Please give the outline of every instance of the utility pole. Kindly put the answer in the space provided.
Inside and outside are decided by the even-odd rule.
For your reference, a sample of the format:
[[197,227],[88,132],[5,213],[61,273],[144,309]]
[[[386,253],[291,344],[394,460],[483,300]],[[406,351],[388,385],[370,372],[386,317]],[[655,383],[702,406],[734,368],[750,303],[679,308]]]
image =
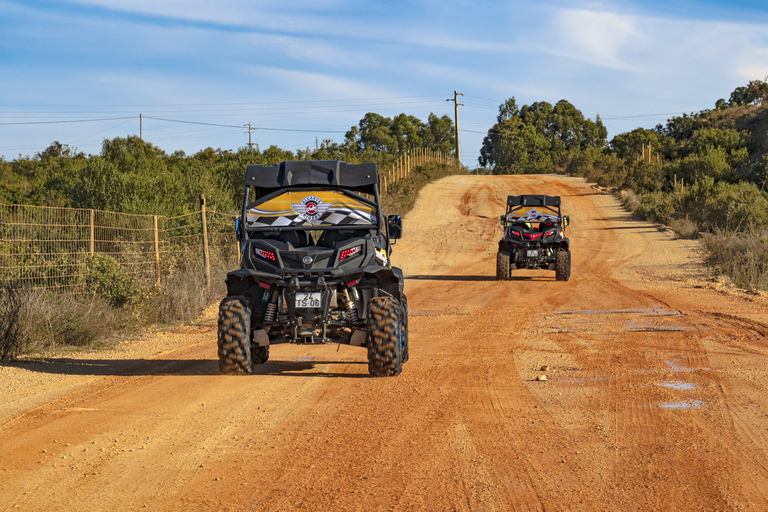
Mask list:
[[243,125],[248,127],[248,131],[247,131],[249,138],[248,147],[249,145],[249,153],[252,152],[253,147],[252,136],[252,131],[256,129],[251,126],[251,122],[250,121],[247,125]]
[[140,139],[143,140],[143,115],[144,114],[140,113]]
[[464,106],[464,104],[458,103],[458,95],[464,95],[463,93],[459,93],[456,91],[454,91],[454,99],[448,99],[445,101],[453,101],[455,105],[455,134],[456,154],[457,160],[459,165],[461,165],[460,154],[459,125],[458,112],[458,106]]

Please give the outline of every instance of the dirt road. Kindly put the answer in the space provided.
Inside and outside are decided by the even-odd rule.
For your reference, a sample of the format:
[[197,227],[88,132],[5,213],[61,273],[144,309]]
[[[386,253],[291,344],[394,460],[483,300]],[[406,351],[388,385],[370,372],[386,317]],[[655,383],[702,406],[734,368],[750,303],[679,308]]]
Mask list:
[[[196,326],[131,340],[115,351],[0,366],[0,510],[313,510],[481,511],[512,510],[768,510],[768,300],[763,296],[732,292],[704,281],[691,242],[676,241],[650,224],[631,220],[612,198],[575,179],[553,176],[475,177],[457,176],[429,185],[405,221],[405,238],[397,243],[392,261],[404,269],[410,309],[411,358],[398,378],[368,378],[365,350],[348,346],[276,346],[269,361],[250,377],[222,376],[217,373],[215,315]],[[573,253],[572,280],[558,283],[550,271],[516,271],[512,282],[496,282],[494,269],[499,218],[509,193],[562,195]]]

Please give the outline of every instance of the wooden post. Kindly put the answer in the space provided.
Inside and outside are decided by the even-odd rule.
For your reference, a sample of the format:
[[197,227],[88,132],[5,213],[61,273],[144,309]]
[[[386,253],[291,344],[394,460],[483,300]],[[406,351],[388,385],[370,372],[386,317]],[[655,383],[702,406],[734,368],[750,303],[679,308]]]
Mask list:
[[92,208],[89,211],[89,256],[94,256],[95,250],[95,212]]
[[200,194],[201,217],[203,261],[204,265],[206,287],[210,292],[210,266],[208,248],[207,226],[206,221],[206,204],[204,195]]
[[158,227],[158,219],[157,215],[153,215],[153,225],[154,239],[155,259],[156,281],[158,285],[161,281],[160,262],[159,242]]

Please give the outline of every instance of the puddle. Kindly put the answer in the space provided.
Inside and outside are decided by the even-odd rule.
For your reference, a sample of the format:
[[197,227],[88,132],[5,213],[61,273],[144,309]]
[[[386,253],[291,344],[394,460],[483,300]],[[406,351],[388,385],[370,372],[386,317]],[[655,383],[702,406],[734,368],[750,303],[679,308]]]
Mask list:
[[638,327],[634,328],[630,327],[624,332],[668,332],[685,331],[689,331],[693,329],[689,327],[675,326],[650,326],[648,327]]
[[685,316],[685,314],[678,310],[676,311],[671,311],[660,308],[653,308],[649,309],[643,308],[628,308],[630,309],[608,310],[571,310],[554,312],[544,316],[555,315],[594,315],[617,314],[646,314],[642,316]]
[[700,400],[684,400],[686,401],[669,402],[661,403],[660,407],[667,409],[682,410],[688,410],[701,407],[704,402]]
[[699,370],[710,370],[709,366],[696,369],[691,368],[683,366],[673,361],[664,361],[669,367],[672,371],[681,372],[689,372]]
[[549,380],[562,383],[573,384],[583,384],[589,382],[597,382],[610,380],[612,377],[602,376],[603,377],[580,378],[563,378],[553,377]]
[[691,390],[696,389],[696,385],[692,383],[680,382],[665,382],[658,384],[661,386],[677,390]]

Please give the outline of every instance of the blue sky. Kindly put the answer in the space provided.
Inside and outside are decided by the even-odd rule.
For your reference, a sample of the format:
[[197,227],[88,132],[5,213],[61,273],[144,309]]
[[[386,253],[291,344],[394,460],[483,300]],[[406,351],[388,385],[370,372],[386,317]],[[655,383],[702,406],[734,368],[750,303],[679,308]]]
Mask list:
[[711,108],[736,87],[768,75],[768,6],[756,0],[618,1],[545,0],[533,1],[445,0],[293,0],[289,2],[249,0],[188,1],[172,0],[0,0],[0,154],[7,160],[42,151],[56,140],[89,154],[99,154],[103,139],[139,133],[139,114],[143,114],[143,138],[170,153],[181,149],[189,155],[207,147],[235,150],[248,144],[247,123],[257,128],[251,135],[262,150],[272,144],[291,150],[311,147],[326,138],[341,142],[345,132],[369,111],[392,117],[402,112],[426,120],[430,112],[453,117],[453,91],[464,93],[459,113],[463,164],[475,168],[484,135],[493,124],[500,104],[513,95],[519,104],[567,99],[592,120],[599,113],[612,136],[641,126],[651,128],[674,115]]

